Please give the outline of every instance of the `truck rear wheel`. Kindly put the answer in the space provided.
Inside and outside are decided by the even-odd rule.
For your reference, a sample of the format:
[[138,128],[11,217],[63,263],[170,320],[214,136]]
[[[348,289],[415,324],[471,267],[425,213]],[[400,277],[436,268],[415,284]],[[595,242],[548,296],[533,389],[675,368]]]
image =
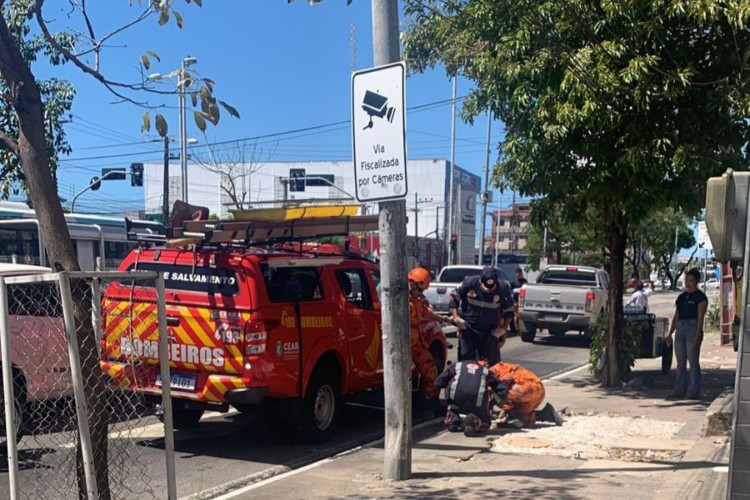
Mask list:
[[537,329],[535,325],[526,324],[522,324],[520,330],[520,337],[523,342],[533,342],[536,334]]
[[341,401],[339,390],[339,378],[330,368],[318,368],[313,374],[308,386],[304,399],[300,424],[301,438],[310,443],[321,443],[330,439],[336,427],[340,411]]
[[[187,408],[181,404],[175,404],[173,401],[172,408],[173,429],[185,429],[192,428],[197,426],[204,412],[204,409]],[[163,423],[163,414],[159,414],[159,418]]]

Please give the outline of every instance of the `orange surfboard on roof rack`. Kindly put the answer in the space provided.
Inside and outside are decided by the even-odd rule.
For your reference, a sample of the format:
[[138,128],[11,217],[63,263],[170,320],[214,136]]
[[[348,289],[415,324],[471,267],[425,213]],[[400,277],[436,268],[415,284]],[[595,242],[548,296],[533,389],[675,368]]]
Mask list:
[[353,216],[359,212],[359,205],[321,205],[319,206],[296,207],[280,208],[270,208],[243,210],[230,210],[236,221],[250,222],[255,221],[284,221],[323,218]]

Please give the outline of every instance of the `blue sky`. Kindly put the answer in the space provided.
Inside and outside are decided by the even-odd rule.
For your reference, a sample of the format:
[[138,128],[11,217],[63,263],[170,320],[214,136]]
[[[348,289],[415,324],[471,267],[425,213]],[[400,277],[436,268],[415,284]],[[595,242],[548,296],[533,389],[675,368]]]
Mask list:
[[[199,149],[208,142],[229,141],[314,127],[350,119],[350,85],[353,45],[356,70],[372,66],[370,1],[356,0],[347,8],[345,0],[328,0],[311,8],[305,0],[289,4],[284,0],[223,1],[204,0],[204,6],[174,2],[185,20],[184,29],[178,29],[173,20],[161,28],[154,17],[116,37],[102,55],[102,72],[112,79],[130,82],[140,79],[139,55],[150,49],[161,57],[147,73],[160,72],[165,74],[177,68],[186,55],[198,58],[197,71],[216,82],[216,96],[237,108],[242,118],[238,120],[224,113],[218,127],[210,126],[204,138],[188,116],[188,136],[199,138]],[[69,200],[105,167],[127,167],[132,162],[161,162],[162,148],[155,133],[140,132],[141,118],[145,110],[131,104],[113,104],[115,98],[100,84],[74,67],[48,68],[40,63],[34,68],[39,76],[52,75],[70,80],[77,89],[71,123],[66,126],[73,153],[62,160],[59,173],[61,196]],[[303,133],[287,134],[258,141],[258,147],[274,161],[351,159],[351,132],[347,123]],[[410,158],[450,158],[450,104],[444,103],[407,113],[408,149]],[[86,193],[77,201],[77,211],[114,213],[143,207],[143,190],[130,187],[129,181],[109,181],[99,191]],[[481,175],[485,162],[487,119],[479,116],[473,126],[457,122],[456,164]],[[451,84],[441,68],[425,74],[411,76],[407,82],[407,109],[451,98]],[[136,16],[139,10],[124,0],[109,0],[89,4],[96,33],[104,33]],[[168,96],[166,101],[150,100],[154,104],[164,104],[163,113],[169,122],[171,138],[178,139],[177,96]],[[63,10],[67,2],[47,2],[45,15],[56,30],[71,25]],[[493,158],[503,130],[500,122],[493,122]],[[471,83],[459,79],[458,98],[469,91]],[[175,83],[166,81],[159,89],[170,90]],[[506,192],[502,205],[510,204],[510,193]]]

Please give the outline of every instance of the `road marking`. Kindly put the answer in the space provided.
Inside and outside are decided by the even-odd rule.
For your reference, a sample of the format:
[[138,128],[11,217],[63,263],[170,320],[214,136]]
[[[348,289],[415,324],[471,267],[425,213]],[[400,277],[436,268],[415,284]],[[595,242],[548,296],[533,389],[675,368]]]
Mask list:
[[542,383],[555,380],[571,375],[589,367],[589,363],[586,364],[562,373],[553,376],[543,380]]
[[[248,492],[268,485],[278,481],[321,466],[343,457],[357,452],[365,448],[374,446],[382,442],[385,438],[381,438],[339,453],[335,455],[293,470],[288,471],[266,479],[252,483],[248,485],[238,489],[213,498],[212,500],[228,500]],[[411,427],[414,431],[433,425],[437,422],[442,420],[441,416],[424,422]],[[188,499],[193,497],[184,497]]]

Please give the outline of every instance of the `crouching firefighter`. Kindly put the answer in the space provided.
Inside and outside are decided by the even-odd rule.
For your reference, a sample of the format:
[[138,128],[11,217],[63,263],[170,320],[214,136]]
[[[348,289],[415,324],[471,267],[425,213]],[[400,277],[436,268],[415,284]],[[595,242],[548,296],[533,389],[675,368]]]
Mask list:
[[[489,429],[491,422],[491,408],[494,402],[505,398],[508,391],[507,387],[483,364],[477,361],[460,361],[448,367],[438,378],[436,382],[437,387],[445,390],[445,397],[448,408],[445,423],[448,430],[452,432],[463,431],[466,436],[473,436]],[[461,414],[466,416],[461,420]]]
[[508,387],[507,399],[498,405],[505,412],[507,416],[516,418],[525,425],[531,425],[537,422],[552,422],[559,426],[564,422],[551,404],[547,403],[541,410],[536,410],[545,399],[545,388],[537,375],[517,364],[499,362],[488,369],[504,384]]
[[438,374],[434,359],[421,334],[420,324],[427,321],[447,322],[447,319],[435,314],[422,292],[430,285],[430,274],[425,268],[415,268],[408,273],[410,321],[410,334],[411,358],[419,373],[424,393],[429,399],[432,410],[436,416],[442,415],[445,410],[439,399],[439,389],[434,385]]

